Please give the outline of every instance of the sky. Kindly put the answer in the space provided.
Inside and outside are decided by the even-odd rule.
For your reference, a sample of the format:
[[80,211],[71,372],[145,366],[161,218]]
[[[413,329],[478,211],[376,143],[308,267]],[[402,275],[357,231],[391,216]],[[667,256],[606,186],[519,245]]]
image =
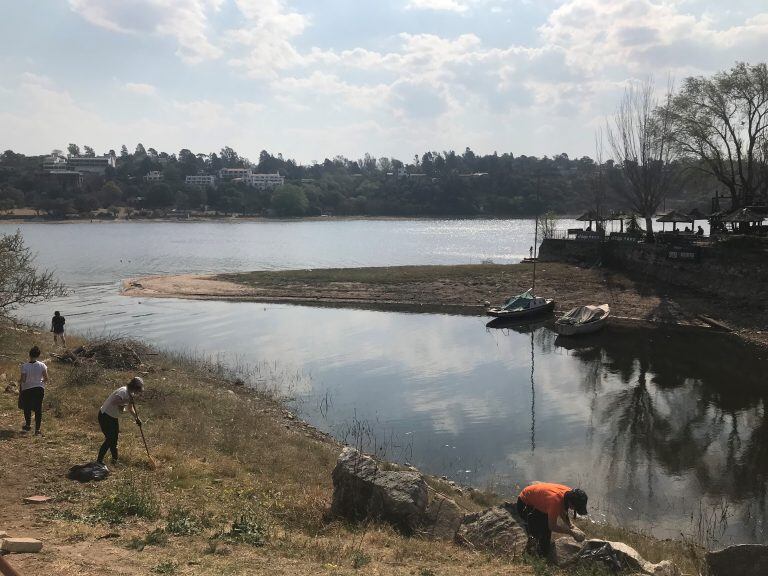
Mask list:
[[768,54],[768,0],[0,0],[0,149],[40,155],[73,142],[94,147],[97,153],[138,144],[172,153],[184,148],[209,154],[227,145],[255,161],[262,149],[307,163],[341,155],[355,160],[366,153],[408,160],[426,151],[463,150],[468,146],[478,154],[511,152],[516,155],[594,155],[595,134],[613,113],[628,82],[654,77],[658,86],[693,75],[709,75],[741,61],[756,63]]

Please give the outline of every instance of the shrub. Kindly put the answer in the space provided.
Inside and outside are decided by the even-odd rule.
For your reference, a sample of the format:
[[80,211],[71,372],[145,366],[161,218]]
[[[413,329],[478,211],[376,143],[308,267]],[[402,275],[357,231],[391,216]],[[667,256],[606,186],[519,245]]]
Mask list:
[[233,542],[239,542],[249,544],[253,546],[262,546],[266,543],[268,535],[266,524],[263,519],[253,512],[247,512],[238,517],[232,524],[230,530],[222,535],[226,539]]
[[167,561],[159,564],[153,568],[153,572],[160,574],[177,574],[177,564],[171,561]]
[[84,362],[71,368],[64,381],[64,385],[68,387],[82,387],[101,383],[104,375],[104,371],[98,363],[94,362]]
[[120,523],[127,517],[140,517],[150,519],[156,519],[159,513],[159,504],[152,488],[148,481],[137,482],[133,477],[128,477],[115,486],[112,492],[101,500],[93,509],[93,514],[99,519],[112,523]]
[[192,515],[191,511],[181,506],[177,506],[170,510],[167,519],[166,531],[172,534],[179,535],[190,535],[199,533],[206,523],[204,519],[200,517],[196,517]]
[[359,569],[371,562],[371,557],[360,550],[355,550],[352,555],[352,565],[354,569]]

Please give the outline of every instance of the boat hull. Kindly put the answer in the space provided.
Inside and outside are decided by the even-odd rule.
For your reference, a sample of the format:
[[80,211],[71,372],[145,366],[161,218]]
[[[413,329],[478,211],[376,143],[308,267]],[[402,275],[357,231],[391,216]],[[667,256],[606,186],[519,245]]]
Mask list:
[[591,322],[580,324],[561,324],[557,322],[555,323],[554,328],[555,332],[564,336],[571,336],[594,333],[600,330],[605,326],[608,316]]
[[542,315],[553,311],[555,303],[554,300],[548,300],[546,304],[532,309],[516,310],[505,310],[501,308],[491,308],[487,311],[487,315],[496,318],[500,318],[513,320],[530,318]]

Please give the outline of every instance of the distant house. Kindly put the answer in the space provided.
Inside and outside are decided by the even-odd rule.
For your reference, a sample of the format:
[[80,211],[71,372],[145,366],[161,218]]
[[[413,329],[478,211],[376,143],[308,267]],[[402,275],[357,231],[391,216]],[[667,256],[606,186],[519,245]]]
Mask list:
[[201,174],[197,175],[190,175],[186,176],[185,181],[185,185],[192,186],[201,188],[210,187],[215,187],[216,179],[214,175],[208,175]]
[[144,176],[144,180],[151,183],[163,181],[165,177],[161,171],[150,171]]
[[55,154],[44,158],[43,165],[42,164],[43,169],[48,171],[57,170],[67,170],[67,158],[61,155]]
[[223,168],[219,170],[218,175],[221,180],[244,179],[253,172],[250,168]]
[[269,174],[264,174],[250,173],[243,179],[246,184],[257,188],[263,190],[283,185],[285,182],[285,177],[280,175],[279,173]]
[[109,155],[89,157],[68,155],[67,160],[67,165],[68,169],[78,171],[82,173],[88,173],[104,175],[109,167],[115,169],[116,163],[116,158],[114,154],[107,154]]

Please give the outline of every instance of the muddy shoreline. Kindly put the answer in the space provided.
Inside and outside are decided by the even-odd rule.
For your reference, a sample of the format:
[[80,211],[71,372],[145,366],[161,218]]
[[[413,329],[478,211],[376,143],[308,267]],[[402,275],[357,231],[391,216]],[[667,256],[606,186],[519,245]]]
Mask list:
[[[533,283],[533,266],[529,264],[487,265],[424,266],[275,271],[201,275],[168,275],[126,279],[122,285],[122,294],[129,296],[264,302],[411,312],[483,315],[487,304],[498,304],[510,296],[530,288]],[[555,315],[560,314],[575,306],[592,303],[609,303],[615,323],[634,325],[659,325],[712,330],[729,330],[744,340],[763,346],[768,345],[768,334],[761,329],[753,311],[736,302],[731,308],[708,295],[631,277],[623,273],[606,269],[548,262],[538,264],[536,271],[536,293],[556,300]]]

